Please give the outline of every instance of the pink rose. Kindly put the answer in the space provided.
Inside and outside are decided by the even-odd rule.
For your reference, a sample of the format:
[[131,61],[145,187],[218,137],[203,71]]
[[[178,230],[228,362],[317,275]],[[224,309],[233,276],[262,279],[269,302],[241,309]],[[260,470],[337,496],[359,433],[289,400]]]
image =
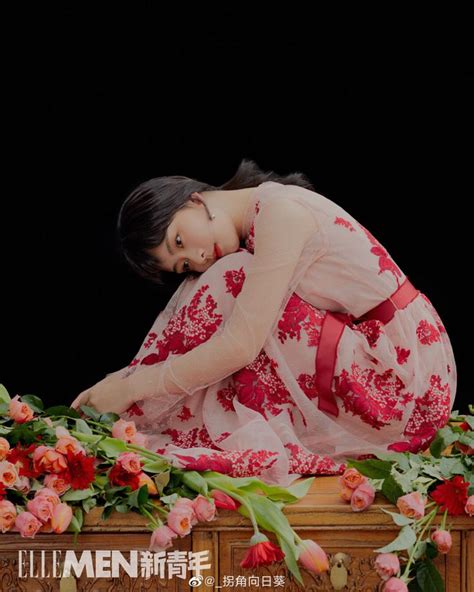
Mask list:
[[355,489],[353,493],[350,501],[351,505],[353,511],[360,511],[364,510],[371,505],[374,500],[376,491],[369,481],[365,481]]
[[404,581],[395,577],[391,577],[385,584],[383,588],[383,592],[408,592],[408,588]]
[[195,517],[193,509],[182,505],[179,507],[175,506],[170,511],[167,519],[168,525],[176,534],[180,535],[181,538],[187,535],[191,532],[192,522]]
[[141,472],[141,468],[142,466],[140,458],[138,454],[134,452],[123,452],[117,457],[117,461],[126,472],[133,474],[137,474]]
[[329,563],[327,555],[321,547],[314,541],[310,539],[304,539],[298,544],[299,552],[298,559],[303,566],[310,571],[318,575],[325,571],[329,570]]
[[[59,496],[63,495],[67,491],[72,487],[69,482],[61,476],[61,473],[57,474],[48,474],[44,479],[44,483],[45,487],[52,490]],[[57,502],[59,504],[59,498]]]
[[130,443],[140,447],[147,448],[148,439],[147,435],[140,432],[137,432],[134,437],[131,438]]
[[26,494],[30,491],[31,487],[30,481],[28,477],[24,476],[18,476],[13,488],[20,492]]
[[450,532],[441,529],[437,529],[432,533],[431,537],[432,541],[436,544],[438,551],[443,554],[447,554],[451,548],[452,544],[452,538]]
[[9,452],[10,448],[9,442],[4,437],[0,437],[0,461],[4,460]]
[[67,468],[67,460],[61,453],[50,447],[42,445],[34,450],[32,457],[35,469],[42,472],[53,473],[59,473],[63,471]]
[[350,502],[354,490],[346,486],[342,486],[339,493],[340,493],[340,497],[345,501]]
[[64,532],[68,527],[72,519],[72,508],[65,503],[60,503],[55,506],[51,520],[51,525],[52,529],[56,534],[60,534]]
[[339,476],[338,480],[339,484],[343,487],[347,487],[351,489],[356,489],[358,486],[367,481],[367,478],[363,475],[355,468],[347,468],[343,474]]
[[52,516],[54,507],[52,503],[44,496],[38,496],[33,499],[27,502],[27,507],[28,511],[32,513],[36,517],[44,523],[48,521]]
[[193,500],[193,507],[198,521],[211,521],[215,519],[216,509],[215,504],[210,502],[207,498],[200,494]]
[[24,423],[32,420],[34,413],[32,409],[27,404],[20,401],[19,399],[19,395],[16,395],[10,402],[8,411],[8,415],[17,423]]
[[465,507],[465,511],[469,516],[473,516],[474,514],[474,495],[472,495],[468,497]]
[[22,537],[30,538],[34,538],[36,534],[42,525],[41,521],[28,511],[24,511],[18,515],[15,520],[15,527],[20,533]]
[[44,487],[43,489],[37,490],[35,494],[35,498],[38,497],[43,496],[55,506],[59,504],[60,500],[58,494],[53,490],[47,487]]
[[172,529],[165,525],[163,525],[158,528],[154,530],[151,536],[150,544],[149,549],[152,552],[160,552],[172,546],[172,539],[178,536]]
[[134,421],[127,421],[120,419],[113,424],[112,429],[112,437],[120,439],[126,442],[131,443],[132,438],[136,437],[137,430]]
[[389,578],[399,573],[400,567],[399,559],[397,555],[393,553],[380,553],[377,557],[375,561],[375,567],[376,571],[380,578],[384,580],[388,580]]
[[421,494],[418,490],[405,495],[398,498],[396,504],[402,514],[407,517],[412,518],[418,519],[424,516],[425,508],[427,501]]
[[0,501],[0,529],[2,533],[4,533],[11,529],[15,523],[15,521],[17,514],[15,506],[13,503],[4,499]]
[[8,461],[4,460],[5,461],[0,461],[0,483],[4,485],[7,488],[12,488],[17,480],[18,476],[17,470],[14,464]]
[[86,453],[85,449],[77,439],[71,435],[67,429],[62,426],[57,426],[55,430],[55,434],[58,439],[55,446],[55,450],[66,456],[67,456],[67,451],[69,450],[74,453],[81,452]]

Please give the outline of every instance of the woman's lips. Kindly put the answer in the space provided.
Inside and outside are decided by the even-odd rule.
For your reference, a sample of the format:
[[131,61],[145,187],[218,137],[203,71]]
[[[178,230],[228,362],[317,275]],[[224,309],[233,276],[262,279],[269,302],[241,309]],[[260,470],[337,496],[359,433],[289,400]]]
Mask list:
[[222,253],[218,245],[216,244],[215,243],[215,247],[214,251],[217,259],[221,258],[222,257]]

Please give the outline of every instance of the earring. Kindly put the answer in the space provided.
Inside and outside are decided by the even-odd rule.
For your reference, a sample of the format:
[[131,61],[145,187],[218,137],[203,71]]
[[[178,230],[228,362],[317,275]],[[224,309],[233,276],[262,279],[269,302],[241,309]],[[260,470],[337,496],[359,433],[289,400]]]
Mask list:
[[215,215],[213,214],[211,217],[211,219],[215,219]]

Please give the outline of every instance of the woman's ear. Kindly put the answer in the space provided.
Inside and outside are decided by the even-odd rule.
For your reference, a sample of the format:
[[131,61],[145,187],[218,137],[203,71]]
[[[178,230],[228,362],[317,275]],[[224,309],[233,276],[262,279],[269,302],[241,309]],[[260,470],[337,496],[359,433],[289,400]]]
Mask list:
[[196,192],[193,192],[190,197],[190,199],[193,203],[197,203],[198,205],[202,205],[203,199],[200,193]]

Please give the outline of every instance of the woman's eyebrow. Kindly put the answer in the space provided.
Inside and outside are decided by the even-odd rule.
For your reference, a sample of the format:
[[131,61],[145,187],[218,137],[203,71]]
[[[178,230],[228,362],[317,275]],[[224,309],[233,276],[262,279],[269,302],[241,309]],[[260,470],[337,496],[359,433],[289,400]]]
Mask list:
[[[166,232],[165,237],[165,243],[167,247],[167,249],[170,255],[174,255],[170,247],[169,240]],[[176,266],[176,262],[173,267],[173,272],[176,273],[177,273]]]

